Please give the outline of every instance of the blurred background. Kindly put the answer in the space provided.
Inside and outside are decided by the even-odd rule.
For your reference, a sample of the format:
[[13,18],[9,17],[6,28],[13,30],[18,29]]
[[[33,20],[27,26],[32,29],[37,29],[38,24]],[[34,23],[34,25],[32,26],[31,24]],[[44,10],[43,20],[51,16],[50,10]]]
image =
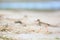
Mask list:
[[47,10],[48,11],[49,10],[50,11],[54,10],[52,11],[59,10],[60,10],[60,1],[58,0],[0,0],[0,7],[1,11],[3,9],[11,9],[18,10],[16,9],[21,10],[41,10],[39,11],[43,10]]
[[60,1],[58,0],[0,0],[0,2],[44,2],[47,1],[45,2],[50,1]]

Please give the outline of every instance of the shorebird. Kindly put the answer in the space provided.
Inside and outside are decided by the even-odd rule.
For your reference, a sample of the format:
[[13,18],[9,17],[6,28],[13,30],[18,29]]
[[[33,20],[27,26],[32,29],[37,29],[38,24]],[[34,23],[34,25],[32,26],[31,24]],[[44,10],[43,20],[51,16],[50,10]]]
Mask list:
[[46,23],[40,21],[40,19],[35,20],[37,21],[37,25],[42,26],[44,25],[46,29],[46,32],[48,32],[48,27],[57,27],[57,25],[53,25]]

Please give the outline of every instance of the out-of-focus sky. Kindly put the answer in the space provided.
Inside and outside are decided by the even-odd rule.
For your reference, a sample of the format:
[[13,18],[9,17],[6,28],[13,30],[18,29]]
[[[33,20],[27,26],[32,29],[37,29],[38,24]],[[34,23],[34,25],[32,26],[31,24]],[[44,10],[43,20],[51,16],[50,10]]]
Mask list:
[[7,3],[2,2],[4,3],[0,3],[0,8],[22,8],[35,9],[59,9],[60,7],[60,2],[59,1],[55,2],[57,1],[52,1],[48,2],[18,2],[14,3],[16,2],[11,3],[13,2]]
[[49,1],[60,1],[60,0],[0,0],[0,2],[41,2],[44,1],[42,2]]

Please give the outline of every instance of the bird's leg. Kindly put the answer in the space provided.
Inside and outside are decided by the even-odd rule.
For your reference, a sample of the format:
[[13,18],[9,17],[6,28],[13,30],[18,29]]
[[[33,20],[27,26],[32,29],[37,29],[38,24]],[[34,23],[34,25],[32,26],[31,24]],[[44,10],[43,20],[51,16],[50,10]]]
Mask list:
[[46,31],[47,34],[48,32],[48,25],[45,25]]
[[[41,19],[38,19],[35,21],[37,25],[41,27],[42,25],[40,24],[42,24],[40,20]],[[37,33],[40,32],[41,32],[41,28],[40,27],[38,31],[37,32]]]
[[[41,22],[40,19],[37,19],[38,25],[41,26]],[[41,28],[40,27],[39,32],[41,32]]]

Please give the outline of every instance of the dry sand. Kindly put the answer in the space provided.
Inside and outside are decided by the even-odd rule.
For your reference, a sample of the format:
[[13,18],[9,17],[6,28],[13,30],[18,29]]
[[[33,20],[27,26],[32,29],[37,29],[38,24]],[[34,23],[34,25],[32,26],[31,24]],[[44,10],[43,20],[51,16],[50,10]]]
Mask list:
[[[22,20],[23,22],[28,25],[28,26],[30,30],[31,29],[35,29],[35,30],[39,29],[39,26],[37,26],[34,24],[33,24],[30,23],[34,23],[35,21],[35,20],[39,19],[43,22],[48,23],[53,25],[57,25],[58,26],[56,27],[48,27],[48,30],[51,32],[55,32],[52,34],[44,34],[45,31],[44,30],[45,30],[43,26],[42,29],[42,31],[39,33],[27,33],[27,34],[23,32],[20,34],[16,34],[9,32],[0,32],[0,34],[2,34],[3,36],[3,34],[7,36],[8,37],[16,38],[18,40],[56,40],[56,38],[60,39],[60,27],[57,27],[60,26],[60,12],[59,11],[51,12],[40,12],[26,11],[20,11],[16,12],[12,11],[7,10],[9,11],[5,10],[0,10],[0,14],[4,15],[4,18],[8,18],[13,20],[12,21],[15,19],[16,20],[17,19],[18,20]],[[33,25],[31,26],[29,26],[28,24],[30,24]],[[26,17],[28,18],[24,18],[24,16]],[[15,26],[13,28],[16,26],[13,24]],[[18,28],[17,26],[16,28]],[[23,18],[24,19],[22,19],[22,18]],[[4,22],[4,21],[3,20],[3,22]],[[12,22],[12,23],[13,23],[14,22]],[[21,26],[21,25],[20,24],[20,26]],[[27,28],[27,27],[26,26],[26,28]],[[37,29],[37,27],[38,27],[38,28]],[[21,29],[21,31],[22,31],[22,30]]]

